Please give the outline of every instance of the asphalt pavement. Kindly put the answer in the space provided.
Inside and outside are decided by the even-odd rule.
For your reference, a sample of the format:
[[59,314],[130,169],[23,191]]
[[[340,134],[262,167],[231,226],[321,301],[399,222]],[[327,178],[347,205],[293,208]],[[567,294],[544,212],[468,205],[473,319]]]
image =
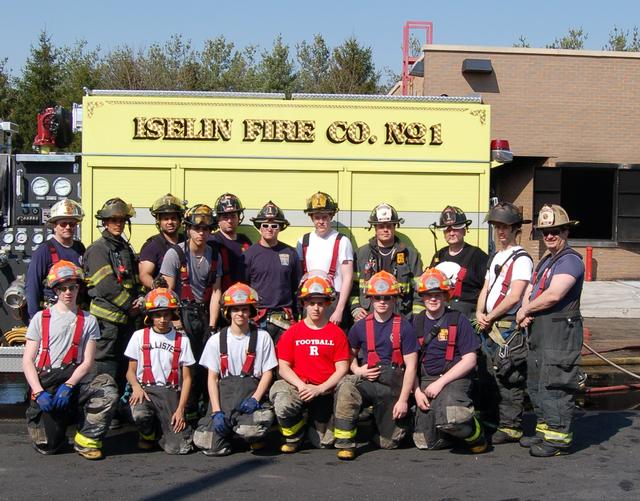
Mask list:
[[[486,454],[472,455],[458,451],[420,451],[410,447],[392,451],[372,450],[365,446],[354,462],[337,461],[335,450],[305,450],[293,455],[283,455],[273,449],[261,453],[240,452],[224,458],[210,458],[196,452],[186,456],[168,456],[160,450],[142,453],[136,450],[136,432],[131,428],[119,429],[105,440],[106,459],[91,463],[69,449],[57,456],[40,456],[29,445],[23,420],[0,420],[0,499],[134,499],[138,500],[211,498],[242,501],[259,500],[368,500],[425,499],[447,501],[468,499],[513,501],[522,500],[597,500],[640,499],[640,474],[638,457],[640,440],[640,411],[580,412],[576,424],[574,454],[550,458],[533,458],[517,444],[498,445]],[[533,425],[532,416],[527,414],[526,427],[530,430]]]

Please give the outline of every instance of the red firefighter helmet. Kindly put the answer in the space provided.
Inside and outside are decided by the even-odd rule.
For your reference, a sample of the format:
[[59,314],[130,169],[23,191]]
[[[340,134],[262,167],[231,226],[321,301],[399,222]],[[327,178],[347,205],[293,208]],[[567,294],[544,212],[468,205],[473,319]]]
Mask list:
[[372,276],[366,284],[366,297],[377,296],[396,296],[400,294],[400,287],[394,275],[386,271],[380,271]]
[[150,320],[148,314],[150,313],[168,310],[172,312],[174,321],[179,319],[178,311],[180,304],[178,296],[170,289],[161,287],[151,290],[146,296],[144,302],[144,310],[146,315],[144,321],[145,325],[150,325]]
[[450,296],[452,289],[450,280],[443,272],[436,268],[428,268],[417,280],[417,285],[416,290],[418,294],[424,294],[430,292],[445,292]]
[[308,299],[314,297],[321,297],[330,300],[334,300],[335,291],[331,281],[328,277],[324,277],[317,275],[312,275],[303,280],[298,290],[298,298],[301,300]]
[[81,268],[69,261],[61,260],[51,266],[46,278],[46,283],[47,287],[52,288],[56,287],[59,284],[66,281],[72,281],[81,282],[84,278],[84,274]]
[[256,290],[245,284],[240,282],[237,282],[225,291],[222,296],[222,305],[225,316],[228,316],[229,308],[236,306],[250,306],[251,310],[251,317],[255,316],[259,297]]

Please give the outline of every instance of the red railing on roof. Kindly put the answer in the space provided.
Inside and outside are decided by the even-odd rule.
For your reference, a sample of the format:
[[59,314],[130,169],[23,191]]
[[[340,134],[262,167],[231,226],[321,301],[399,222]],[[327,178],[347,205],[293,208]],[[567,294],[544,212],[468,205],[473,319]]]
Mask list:
[[411,67],[419,58],[419,56],[414,56],[410,54],[410,38],[411,30],[425,30],[425,44],[432,44],[433,38],[433,23],[430,21],[406,21],[403,28],[403,34],[402,49],[403,53],[402,76],[402,95],[407,95],[410,77],[409,72]]

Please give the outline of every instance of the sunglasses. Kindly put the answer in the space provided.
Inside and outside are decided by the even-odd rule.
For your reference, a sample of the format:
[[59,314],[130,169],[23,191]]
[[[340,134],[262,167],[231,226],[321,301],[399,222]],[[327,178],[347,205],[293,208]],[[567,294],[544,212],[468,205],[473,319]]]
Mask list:
[[377,301],[392,301],[392,296],[387,296],[377,295],[372,297],[374,298],[373,299]]
[[561,230],[556,228],[552,229],[545,229],[541,230],[543,236],[558,236],[561,232]]
[[59,221],[57,224],[61,227],[65,227],[74,228],[77,226],[77,222],[75,221]]
[[261,228],[264,229],[279,229],[280,227],[281,226],[277,223],[261,223]]
[[64,286],[64,285],[54,287],[55,290],[59,292],[68,292],[66,291],[72,292],[78,289],[79,286],[76,284],[70,284],[72,285],[68,285]]

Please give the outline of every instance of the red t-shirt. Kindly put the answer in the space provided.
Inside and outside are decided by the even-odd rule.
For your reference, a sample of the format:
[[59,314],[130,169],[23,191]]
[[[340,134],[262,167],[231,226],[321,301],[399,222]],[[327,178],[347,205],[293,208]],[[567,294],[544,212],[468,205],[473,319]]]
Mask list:
[[276,347],[277,357],[289,363],[298,377],[306,383],[321,384],[327,380],[335,371],[335,361],[349,360],[350,356],[347,338],[344,332],[335,324],[329,323],[321,329],[315,330],[309,327],[302,321],[295,324],[282,335]]

